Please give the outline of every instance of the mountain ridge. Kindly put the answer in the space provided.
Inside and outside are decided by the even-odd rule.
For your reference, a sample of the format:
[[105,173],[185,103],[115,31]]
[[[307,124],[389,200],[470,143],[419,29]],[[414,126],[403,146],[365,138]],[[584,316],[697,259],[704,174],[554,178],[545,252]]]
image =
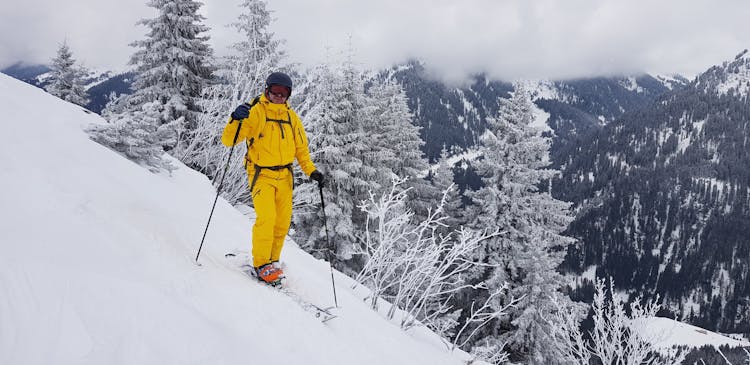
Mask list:
[[597,275],[613,277],[619,288],[634,293],[660,294],[675,314],[684,316],[690,322],[713,330],[743,332],[750,332],[750,264],[737,258],[750,256],[749,230],[748,182],[750,178],[750,156],[746,150],[750,117],[750,102],[739,94],[722,92],[723,82],[743,73],[735,71],[738,65],[745,65],[744,60],[738,59],[711,68],[699,76],[685,88],[665,94],[648,107],[623,116],[577,144],[578,154],[566,167],[558,183],[557,194],[564,199],[576,202],[578,213],[568,232],[583,241],[582,245],[569,252],[568,263],[580,270],[591,265],[599,265]]

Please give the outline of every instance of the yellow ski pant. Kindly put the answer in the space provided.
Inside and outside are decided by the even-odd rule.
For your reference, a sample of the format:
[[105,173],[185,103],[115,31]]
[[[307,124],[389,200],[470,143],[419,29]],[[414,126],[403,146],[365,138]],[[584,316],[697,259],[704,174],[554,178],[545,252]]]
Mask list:
[[276,176],[276,178],[265,176],[262,172],[258,177],[252,192],[252,198],[256,214],[256,219],[253,229],[252,248],[253,264],[256,268],[274,261],[279,261],[284,242],[290,226],[292,214],[292,198],[293,182],[291,173],[285,169],[271,174]]

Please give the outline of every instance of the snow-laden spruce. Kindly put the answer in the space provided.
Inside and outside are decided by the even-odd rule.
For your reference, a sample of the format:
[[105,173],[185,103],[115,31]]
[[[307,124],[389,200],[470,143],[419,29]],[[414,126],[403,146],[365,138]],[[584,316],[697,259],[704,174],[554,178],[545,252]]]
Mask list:
[[[213,67],[211,59],[213,52],[207,42],[209,38],[203,34],[210,29],[203,24],[204,17],[197,12],[203,3],[190,0],[149,0],[148,5],[156,9],[159,14],[153,19],[144,19],[139,22],[148,28],[147,37],[132,44],[137,49],[129,62],[136,67],[132,94],[122,96],[102,113],[111,121],[109,125],[93,127],[90,131],[93,138],[136,161],[150,166],[154,169],[169,168],[169,164],[158,157],[160,148],[173,151],[176,157],[188,142],[191,131],[196,129],[198,119],[201,111],[197,101],[204,87],[211,83]],[[140,136],[157,131],[150,139],[150,148],[139,148],[137,144],[146,143]],[[136,148],[130,148],[135,142]]]
[[375,176],[380,187],[380,192],[386,193],[394,178],[405,178],[404,188],[409,189],[407,205],[413,212],[415,221],[419,222],[427,218],[428,212],[441,198],[441,192],[421,176],[429,166],[422,149],[425,143],[420,136],[420,128],[413,123],[414,116],[409,107],[406,94],[402,86],[394,80],[375,78],[367,92],[368,105],[365,106],[365,127],[368,131],[370,150],[364,155],[364,162],[372,166],[379,166],[379,173]]
[[448,160],[449,156],[446,148],[441,149],[440,157],[435,168],[430,170],[429,175],[435,190],[442,192],[446,192],[445,202],[442,208],[446,219],[442,222],[446,228],[438,228],[439,232],[444,234],[458,228],[464,217],[461,198],[457,187],[454,182],[455,176],[453,171],[453,167]]
[[89,97],[85,87],[84,80],[89,73],[85,67],[77,64],[68,45],[65,41],[58,49],[56,57],[52,60],[51,71],[49,79],[49,85],[45,88],[49,93],[69,102],[82,106],[88,105]]
[[[364,214],[356,208],[370,191],[379,191],[380,171],[374,166],[367,165],[363,159],[369,148],[368,121],[363,119],[366,102],[363,77],[350,59],[337,68],[324,65],[312,70],[318,74],[313,77],[319,82],[308,92],[307,101],[312,106],[305,116],[305,126],[310,136],[310,147],[311,155],[316,164],[327,176],[325,194],[327,198],[326,211],[332,242],[336,243],[336,255],[343,260],[351,260],[358,229],[364,226]],[[306,215],[295,215],[295,239],[313,252],[328,249],[322,224],[322,216],[320,212]]]
[[[498,236],[488,240],[478,252],[478,259],[487,265],[475,274],[489,289],[488,294],[509,284],[508,294],[493,298],[494,306],[500,308],[516,301],[506,317],[494,325],[508,330],[496,335],[491,331],[484,332],[485,340],[505,343],[508,350],[534,364],[554,364],[558,357],[550,343],[548,317],[557,310],[552,303],[560,303],[567,309],[574,305],[562,291],[565,284],[557,269],[571,239],[560,235],[572,219],[568,204],[552,197],[546,185],[557,172],[548,168],[550,139],[543,136],[532,125],[534,118],[531,101],[521,84],[516,84],[511,99],[500,99],[498,114],[488,120],[488,130],[481,138],[479,151],[482,157],[475,164],[485,186],[470,195],[476,208],[474,227],[499,231]],[[469,297],[466,304],[476,300]]]
[[[367,78],[355,66],[350,55],[342,64],[320,65],[312,70],[308,78],[313,81],[305,91],[303,104],[305,128],[310,136],[310,151],[315,164],[329,177],[324,191],[327,197],[326,211],[331,229],[331,241],[335,242],[337,256],[356,272],[362,264],[352,260],[356,244],[362,242],[366,229],[366,214],[357,207],[372,194],[379,195],[388,191],[393,178],[408,178],[407,184],[414,191],[408,203],[424,207],[439,199],[439,192],[420,176],[427,168],[427,162],[419,148],[424,144],[419,135],[419,128],[413,125],[405,93],[401,85],[390,80],[378,78]],[[295,238],[314,253],[328,249],[320,211],[303,211],[295,215]],[[319,198],[316,194],[301,193],[300,205],[318,205]],[[418,209],[414,211],[426,213],[426,208]],[[311,190],[303,185],[300,190]],[[365,83],[371,85],[366,91]]]

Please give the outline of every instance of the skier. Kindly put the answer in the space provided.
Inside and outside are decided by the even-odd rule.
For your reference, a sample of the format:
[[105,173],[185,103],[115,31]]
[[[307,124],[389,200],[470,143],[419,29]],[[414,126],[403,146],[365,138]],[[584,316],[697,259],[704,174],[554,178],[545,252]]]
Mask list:
[[251,194],[257,217],[253,229],[252,252],[254,268],[258,278],[266,283],[277,285],[283,277],[283,272],[278,263],[283,245],[291,223],[292,207],[293,173],[292,164],[295,158],[305,174],[322,186],[324,177],[311,160],[308,145],[308,140],[300,119],[287,103],[292,91],[292,80],[286,73],[274,72],[268,76],[264,93],[251,103],[240,104],[234,111],[223,132],[222,143],[228,147],[245,140],[248,146],[246,164]]

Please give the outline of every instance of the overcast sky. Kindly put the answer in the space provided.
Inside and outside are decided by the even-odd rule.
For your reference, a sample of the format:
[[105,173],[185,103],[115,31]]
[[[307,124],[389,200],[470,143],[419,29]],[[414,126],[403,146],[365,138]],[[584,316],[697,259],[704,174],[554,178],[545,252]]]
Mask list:
[[[732,58],[743,49],[750,48],[750,0],[385,0],[268,0],[275,17],[272,28],[280,39],[284,39],[291,60],[307,65],[326,59],[326,48],[339,49],[346,47],[350,35],[360,64],[367,67],[384,67],[412,58],[422,59],[437,74],[448,80],[459,80],[470,73],[485,72],[494,78],[509,80],[520,78],[566,78],[644,72],[657,73],[678,73],[691,77],[713,65]],[[155,17],[156,12],[141,0],[5,0],[0,3],[0,68],[21,61],[46,63],[54,56],[59,44],[66,40],[76,58],[91,68],[124,69],[134,49],[127,44],[143,37],[146,28],[135,25],[139,19]],[[211,29],[212,45],[219,55],[238,37],[225,25],[235,20],[240,0],[204,0],[203,12]]]

